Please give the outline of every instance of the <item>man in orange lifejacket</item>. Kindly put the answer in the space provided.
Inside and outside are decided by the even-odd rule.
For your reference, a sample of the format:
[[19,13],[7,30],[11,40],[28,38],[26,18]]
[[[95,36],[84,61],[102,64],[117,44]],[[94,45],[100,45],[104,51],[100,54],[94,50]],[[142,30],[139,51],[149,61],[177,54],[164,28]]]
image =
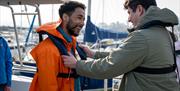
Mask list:
[[70,2],[67,2],[62,5],[61,6],[59,10],[59,15],[61,19],[61,21],[60,22],[44,24],[37,29],[37,32],[40,33],[47,34],[49,37],[44,40],[38,44],[35,48],[32,49],[31,54],[34,59],[36,62],[37,67],[37,71],[34,77],[30,87],[29,91],[74,91],[74,83],[75,77],[72,75],[75,74],[74,69],[70,69],[64,66],[63,62],[61,57],[62,53],[57,47],[57,44],[52,41],[52,39],[61,40],[67,51],[67,52],[71,52],[75,53],[76,47],[76,39],[75,37],[79,35],[79,33],[82,28],[84,24],[85,16],[85,5],[81,3],[73,1],[68,1]]

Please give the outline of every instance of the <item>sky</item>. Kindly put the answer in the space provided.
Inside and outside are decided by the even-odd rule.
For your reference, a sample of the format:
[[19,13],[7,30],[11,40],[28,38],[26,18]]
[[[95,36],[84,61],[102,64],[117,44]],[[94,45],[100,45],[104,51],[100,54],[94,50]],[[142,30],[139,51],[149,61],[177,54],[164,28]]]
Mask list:
[[[91,13],[91,20],[96,24],[100,23],[102,22],[107,24],[119,22],[122,23],[127,23],[127,19],[128,15],[126,10],[124,10],[123,6],[124,0],[92,0]],[[55,4],[57,5],[40,5],[41,17],[42,24],[49,22],[58,20],[59,17],[58,12],[58,11],[60,4]],[[175,12],[179,18],[180,16],[180,0],[156,0],[159,7],[162,8],[168,8]],[[11,12],[9,8],[0,6],[0,26],[12,26],[13,24]],[[28,16],[29,18],[30,23],[29,24],[27,16],[17,16],[16,15],[17,26],[22,26],[29,27],[33,17],[32,15],[30,16]],[[13,6],[14,10],[17,12],[23,12],[25,11],[24,6]],[[36,11],[35,10],[35,8],[28,6],[28,12]],[[84,3],[87,7],[88,0],[75,0]],[[35,25],[38,25],[37,21],[37,17]],[[86,15],[87,13],[87,8],[86,10]]]

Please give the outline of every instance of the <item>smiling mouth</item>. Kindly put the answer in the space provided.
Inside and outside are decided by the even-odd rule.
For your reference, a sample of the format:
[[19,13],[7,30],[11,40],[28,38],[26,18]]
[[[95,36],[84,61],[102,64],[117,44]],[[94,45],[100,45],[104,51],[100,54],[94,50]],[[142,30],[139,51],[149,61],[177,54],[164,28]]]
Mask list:
[[76,27],[77,30],[81,30],[83,28],[81,27]]

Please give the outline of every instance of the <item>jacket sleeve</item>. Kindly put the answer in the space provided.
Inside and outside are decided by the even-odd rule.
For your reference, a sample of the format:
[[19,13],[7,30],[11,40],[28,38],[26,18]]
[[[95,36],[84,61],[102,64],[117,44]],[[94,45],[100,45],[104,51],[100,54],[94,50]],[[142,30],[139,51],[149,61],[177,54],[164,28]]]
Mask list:
[[54,54],[50,46],[47,47],[47,45],[42,45],[44,46],[39,46],[34,48],[31,52],[32,57],[33,57],[36,62],[36,63],[38,70],[37,74],[38,76],[38,84],[40,91],[58,91],[57,77],[58,69],[58,60],[59,62],[57,55],[58,54]]
[[97,51],[94,56],[93,58],[95,59],[104,58],[108,56],[109,54],[109,52],[101,52]]
[[4,40],[3,44],[4,43],[5,50],[6,48],[5,52],[5,56],[6,66],[7,80],[7,86],[11,86],[12,74],[12,57],[9,46],[8,45],[6,41]]
[[135,31],[131,34],[130,35],[124,42],[121,46],[121,47],[109,53],[108,57],[96,59],[84,61],[78,61],[76,65],[76,69],[78,74],[89,77],[99,79],[112,78],[128,72],[140,65],[143,61],[143,60],[146,56],[147,50],[147,46],[148,48],[144,35],[140,34],[140,33]]

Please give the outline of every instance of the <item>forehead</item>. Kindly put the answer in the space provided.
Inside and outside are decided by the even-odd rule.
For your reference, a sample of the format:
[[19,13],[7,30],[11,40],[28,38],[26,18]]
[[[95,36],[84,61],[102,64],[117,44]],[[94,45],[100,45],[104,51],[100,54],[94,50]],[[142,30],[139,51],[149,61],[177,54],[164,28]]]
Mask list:
[[85,16],[85,12],[82,8],[78,7],[79,8],[76,8],[74,12],[73,11],[72,15],[79,16],[83,16],[84,17]]

